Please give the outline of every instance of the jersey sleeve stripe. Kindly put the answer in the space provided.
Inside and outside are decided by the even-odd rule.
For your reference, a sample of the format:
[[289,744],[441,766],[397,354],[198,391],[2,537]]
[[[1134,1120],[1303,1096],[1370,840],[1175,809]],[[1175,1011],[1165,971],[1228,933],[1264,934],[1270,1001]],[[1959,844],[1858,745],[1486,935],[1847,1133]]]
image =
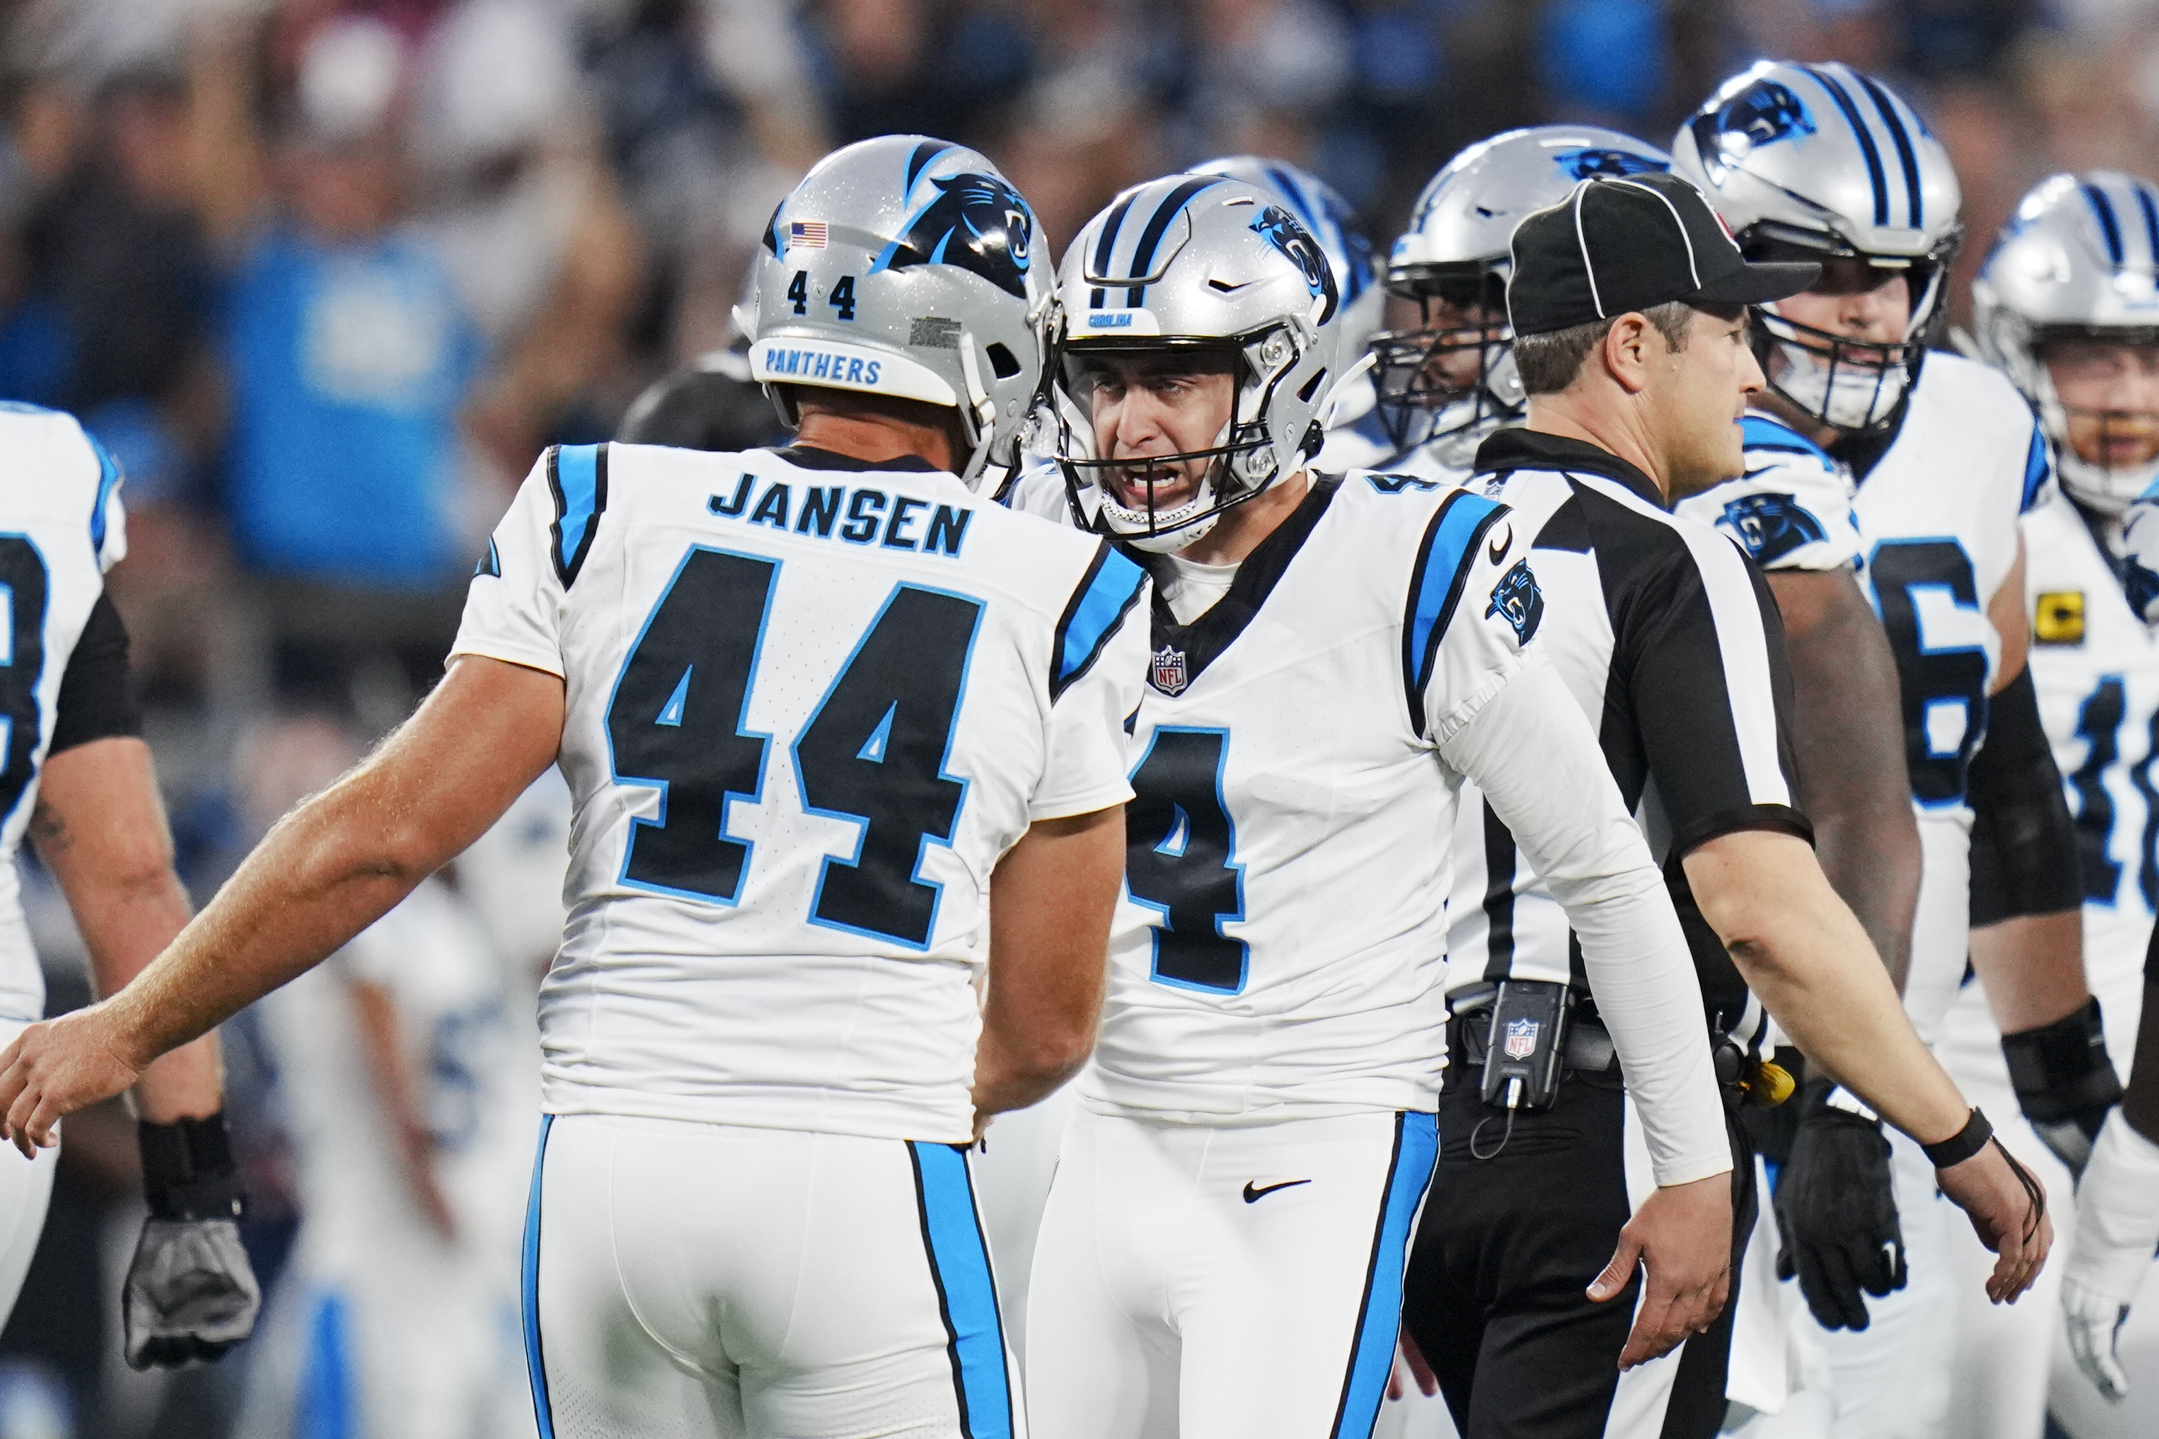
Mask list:
[[1403,664],[1408,703],[1413,731],[1421,737],[1425,730],[1423,696],[1439,646],[1461,595],[1481,537],[1506,509],[1500,503],[1459,490],[1448,495],[1428,526],[1417,555],[1405,617]]
[[557,514],[551,527],[553,563],[558,577],[565,590],[573,584],[591,547],[599,518],[606,508],[608,488],[608,445],[559,446],[548,453],[547,475]]
[[2029,512],[2038,500],[2052,470],[2044,432],[2035,417],[2027,459],[2019,513]]
[[1053,644],[1053,676],[1048,690],[1053,703],[1087,672],[1138,599],[1147,574],[1140,566],[1104,541],[1058,622]]
[[1697,569],[1714,625],[1734,734],[1748,794],[1756,803],[1791,807],[1795,802],[1782,762],[1778,728],[1778,707],[1770,663],[1768,629],[1746,560],[1731,541],[1716,531],[1687,523],[1673,527],[1683,537]]
[[1821,447],[1787,427],[1765,417],[1750,415],[1742,419],[1742,446],[1749,450],[1759,449],[1813,455],[1826,466],[1833,466],[1833,461]]
[[122,472],[118,463],[101,443],[85,429],[84,436],[100,463],[100,475],[90,521],[90,531],[93,553],[103,559],[108,527],[108,511],[113,492],[121,482]]

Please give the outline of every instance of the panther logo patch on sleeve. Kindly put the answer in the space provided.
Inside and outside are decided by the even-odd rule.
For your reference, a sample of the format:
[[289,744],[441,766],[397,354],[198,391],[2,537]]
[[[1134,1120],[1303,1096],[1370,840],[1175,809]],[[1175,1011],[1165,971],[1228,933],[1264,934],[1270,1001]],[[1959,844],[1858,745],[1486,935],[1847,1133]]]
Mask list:
[[1819,521],[1791,495],[1767,493],[1744,496],[1725,504],[1720,523],[1733,532],[1757,564],[1770,564],[1809,543],[1825,541],[1828,535]]
[[1526,558],[1517,560],[1504,574],[1492,592],[1485,616],[1504,618],[1516,632],[1518,643],[1526,645],[1535,634],[1541,621],[1544,602],[1534,574]]
[[970,172],[929,179],[940,193],[911,218],[903,235],[887,245],[871,266],[871,273],[933,263],[950,264],[979,275],[1015,297],[1026,298],[1025,278],[1031,263],[1034,217],[1027,203],[1012,186],[995,176]]

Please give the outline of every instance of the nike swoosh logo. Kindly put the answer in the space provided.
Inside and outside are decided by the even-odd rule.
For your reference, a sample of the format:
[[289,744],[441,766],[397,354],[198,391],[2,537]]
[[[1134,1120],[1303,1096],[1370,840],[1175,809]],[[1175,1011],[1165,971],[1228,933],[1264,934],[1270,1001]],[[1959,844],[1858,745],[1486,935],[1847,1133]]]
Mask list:
[[1491,541],[1488,547],[1488,556],[1491,563],[1495,565],[1501,562],[1511,546],[1512,535],[1510,522]]
[[1248,1180],[1242,1192],[1244,1202],[1250,1204],[1275,1191],[1310,1183],[1309,1178],[1272,1184],[1264,1187],[1257,1187]]

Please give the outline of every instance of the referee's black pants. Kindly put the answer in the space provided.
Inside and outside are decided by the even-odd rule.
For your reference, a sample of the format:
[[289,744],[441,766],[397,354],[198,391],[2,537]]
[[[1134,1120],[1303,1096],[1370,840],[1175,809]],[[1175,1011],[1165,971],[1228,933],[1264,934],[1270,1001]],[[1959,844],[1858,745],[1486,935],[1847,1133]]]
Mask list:
[[[1568,1075],[1552,1110],[1517,1114],[1513,1132],[1492,1160],[1473,1158],[1499,1146],[1507,1117],[1481,1104],[1474,1070],[1451,1068],[1439,1111],[1442,1152],[1406,1273],[1404,1324],[1436,1373],[1462,1439],[1601,1439],[1622,1377],[1617,1368],[1640,1293],[1640,1273],[1621,1295],[1600,1305],[1584,1289],[1607,1264],[1631,1212],[1624,1167],[1624,1096],[1618,1080]],[[1727,1409],[1724,1393],[1741,1258],[1756,1215],[1753,1152],[1736,1123],[1727,1122],[1735,1155],[1731,1298],[1709,1331],[1684,1344],[1658,1439],[1705,1439],[1715,1433]]]

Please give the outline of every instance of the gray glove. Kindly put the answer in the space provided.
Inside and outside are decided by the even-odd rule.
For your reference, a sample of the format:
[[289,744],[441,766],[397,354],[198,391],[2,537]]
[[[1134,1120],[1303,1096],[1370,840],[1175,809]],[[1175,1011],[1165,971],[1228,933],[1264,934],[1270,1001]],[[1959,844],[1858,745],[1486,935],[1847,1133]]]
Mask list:
[[137,1370],[214,1361],[251,1334],[260,1307],[261,1291],[239,1237],[237,1222],[244,1205],[222,1113],[201,1120],[183,1119],[169,1126],[142,1122],[137,1129],[150,1214],[138,1242],[123,1291],[124,1356]]
[[173,1220],[152,1217],[145,1222],[125,1283],[123,1309],[125,1359],[132,1368],[179,1367],[192,1361],[214,1361],[251,1334],[261,1303],[261,1291],[239,1236],[236,1221],[229,1219]]

